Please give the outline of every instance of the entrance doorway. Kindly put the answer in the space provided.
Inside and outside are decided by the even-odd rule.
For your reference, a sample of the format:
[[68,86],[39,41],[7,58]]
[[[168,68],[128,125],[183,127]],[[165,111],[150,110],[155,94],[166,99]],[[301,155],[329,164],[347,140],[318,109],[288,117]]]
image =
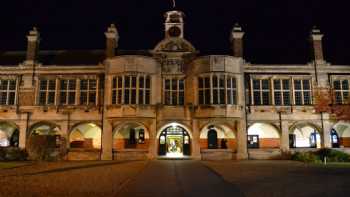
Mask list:
[[174,157],[178,157],[189,156],[190,154],[190,137],[187,131],[183,128],[179,126],[170,126],[165,129],[162,132],[159,138],[159,155],[161,156]]

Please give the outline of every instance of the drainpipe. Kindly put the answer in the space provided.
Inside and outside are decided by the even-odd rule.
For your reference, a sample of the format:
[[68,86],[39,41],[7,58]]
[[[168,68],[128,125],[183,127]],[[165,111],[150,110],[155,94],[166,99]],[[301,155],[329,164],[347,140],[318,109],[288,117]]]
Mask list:
[[[246,130],[246,142],[248,138],[248,111],[247,113],[248,106],[246,100],[247,102],[247,94],[246,90],[247,92],[246,85],[246,75],[244,75],[244,82],[243,80],[244,86],[244,98],[245,100],[244,104],[245,114]],[[250,158],[249,154],[248,145],[248,143],[246,146],[248,159]],[[250,76],[247,77],[250,82]],[[250,87],[249,90],[250,92]],[[249,82],[248,84],[250,84]]]
[[[104,103],[105,105],[104,100],[104,88],[103,89],[102,86],[101,80],[102,82],[103,80],[103,84],[104,84],[105,82],[105,78],[103,75],[100,80],[99,86],[101,87],[97,88],[100,90],[101,99],[100,100],[98,99],[99,104],[101,101],[101,105],[100,103],[99,106],[100,108],[102,105],[101,124],[101,135],[100,152],[100,160],[102,159],[103,145],[102,146],[103,140],[104,124],[104,110],[105,112],[104,106],[105,108]],[[112,149],[112,158],[114,161],[114,156],[113,151]],[[105,86],[103,85],[104,86],[103,87]]]

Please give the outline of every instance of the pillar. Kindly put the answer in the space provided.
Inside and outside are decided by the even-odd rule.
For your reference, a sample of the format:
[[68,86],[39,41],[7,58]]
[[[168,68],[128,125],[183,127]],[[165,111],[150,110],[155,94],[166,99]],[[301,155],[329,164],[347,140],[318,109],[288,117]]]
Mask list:
[[26,148],[27,130],[29,130],[29,128],[27,128],[27,123],[26,121],[28,114],[23,114],[22,117],[22,121],[18,124],[19,134],[19,148],[24,149]]
[[158,146],[157,131],[156,120],[153,120],[153,121],[149,128],[149,159],[155,159],[158,155]]
[[200,144],[200,132],[199,123],[197,119],[194,119],[192,122],[192,138],[193,138],[191,142],[192,144],[192,158],[199,160],[201,159]]
[[289,143],[289,127],[288,122],[284,121],[282,121],[281,129],[282,127],[281,134],[281,147],[280,147],[282,151],[287,151],[285,152],[289,151],[290,148]]
[[105,120],[107,119],[103,120],[103,124],[102,139],[102,151],[101,160],[113,160],[113,138],[112,127],[111,123],[107,120]]
[[113,58],[115,55],[115,50],[118,46],[119,37],[117,29],[114,24],[110,24],[112,25],[107,29],[107,32],[105,32],[106,40],[106,58]]
[[239,120],[241,121],[237,121],[237,160],[241,160],[248,159],[247,144],[247,135],[246,124],[244,120]]
[[243,37],[245,33],[242,30],[241,26],[237,23],[236,23],[232,31],[231,40],[232,41],[232,45],[233,55],[234,57],[243,58]]
[[323,128],[322,143],[322,147],[325,148],[332,148],[331,137],[331,131],[333,126],[332,122],[331,122],[328,120],[324,120],[323,124]]

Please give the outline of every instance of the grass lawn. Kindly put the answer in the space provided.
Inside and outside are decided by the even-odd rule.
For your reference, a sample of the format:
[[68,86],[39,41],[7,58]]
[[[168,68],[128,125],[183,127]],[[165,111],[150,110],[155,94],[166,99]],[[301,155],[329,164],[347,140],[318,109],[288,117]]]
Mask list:
[[320,163],[312,164],[312,165],[321,167],[330,168],[350,168],[350,162],[330,162],[326,164],[326,165],[322,163]]
[[13,168],[21,166],[28,165],[28,162],[0,162],[0,169],[4,169]]

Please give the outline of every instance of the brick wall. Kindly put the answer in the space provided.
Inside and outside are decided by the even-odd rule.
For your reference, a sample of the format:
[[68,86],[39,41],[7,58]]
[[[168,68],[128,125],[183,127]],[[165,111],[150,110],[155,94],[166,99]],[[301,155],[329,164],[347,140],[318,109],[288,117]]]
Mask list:
[[128,139],[114,139],[113,146],[114,149],[119,150],[127,149],[131,148],[136,149],[148,149],[149,145],[149,139],[145,139],[145,140],[144,144],[140,144],[136,143],[138,144],[132,146],[128,146]]
[[344,138],[340,138],[340,145],[346,147],[350,147],[350,137],[342,137]]
[[280,139],[278,138],[260,138],[259,140],[260,144],[260,148],[280,148]]

